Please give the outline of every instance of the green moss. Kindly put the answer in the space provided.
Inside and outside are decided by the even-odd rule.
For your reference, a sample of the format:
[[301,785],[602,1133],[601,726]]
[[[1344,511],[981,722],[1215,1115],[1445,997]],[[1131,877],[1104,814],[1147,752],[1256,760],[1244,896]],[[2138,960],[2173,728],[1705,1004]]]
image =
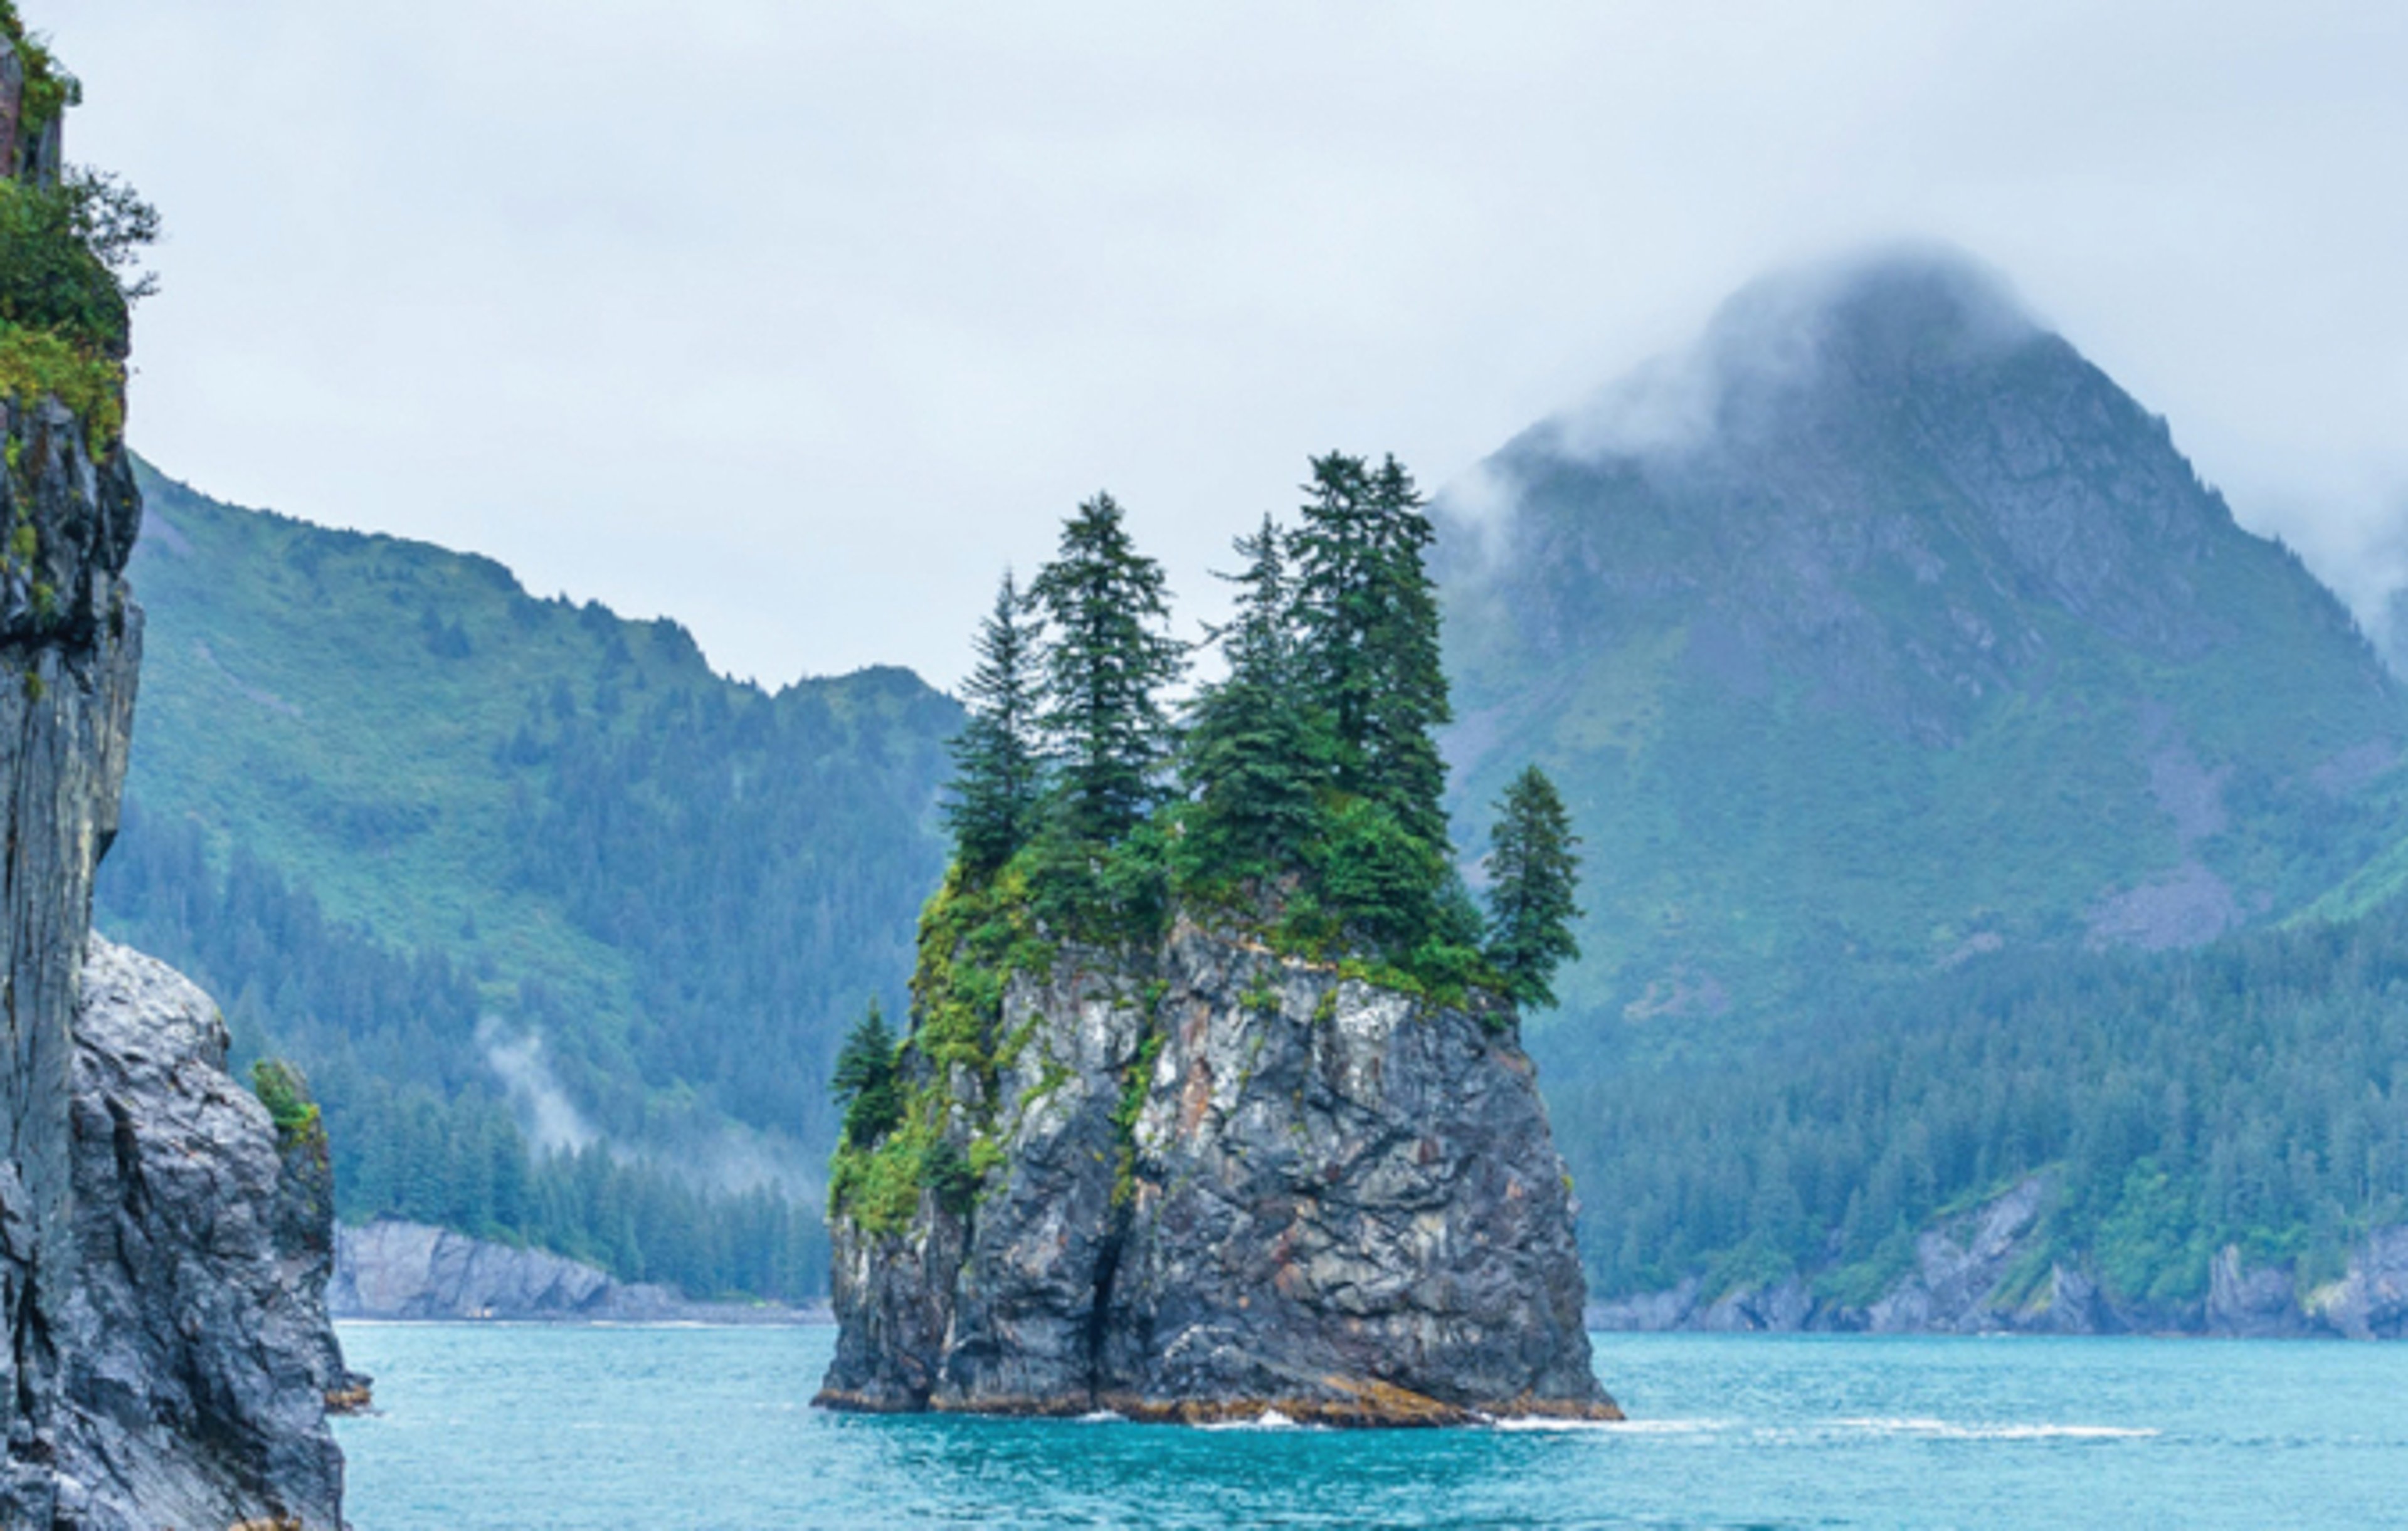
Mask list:
[[59,333],[0,322],[0,394],[22,407],[31,407],[46,395],[55,397],[85,424],[87,447],[94,457],[105,457],[114,451],[124,431],[124,366],[102,354],[79,348]]
[[890,1236],[901,1232],[917,1209],[923,1187],[927,1143],[922,1134],[908,1123],[905,1128],[886,1138],[870,1150],[840,1148],[832,1159],[828,1193],[831,1214],[850,1219],[861,1231],[875,1236]]
[[1122,1094],[1111,1119],[1119,1144],[1111,1205],[1125,1206],[1135,1195],[1135,1129],[1149,1093],[1152,1078],[1168,1037],[1149,1009],[1147,1028],[1132,1062],[1124,1075]]
[[1035,1033],[1034,1020],[999,1037],[1004,993],[1014,974],[1049,975],[1054,949],[1039,936],[1029,906],[1026,868],[1016,863],[982,880],[953,866],[922,912],[912,991],[914,1023],[903,1045],[907,1072],[917,1080],[906,1090],[901,1124],[870,1150],[842,1147],[831,1162],[829,1208],[867,1232],[882,1235],[901,1231],[926,1190],[955,1216],[968,1213],[986,1178],[1004,1162],[992,1120],[974,1123],[967,1154],[950,1134],[957,1103],[952,1085],[965,1072],[981,1085],[980,1097],[992,1112],[999,1074],[1015,1062]]

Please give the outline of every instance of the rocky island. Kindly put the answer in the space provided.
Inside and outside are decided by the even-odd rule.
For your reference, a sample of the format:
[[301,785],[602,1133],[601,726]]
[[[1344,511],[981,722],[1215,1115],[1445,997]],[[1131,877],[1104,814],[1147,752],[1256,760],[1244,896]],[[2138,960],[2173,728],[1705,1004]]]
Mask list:
[[898,1044],[874,1011],[856,1031],[837,1071],[847,1121],[830,1181],[838,1348],[818,1402],[844,1409],[1085,1415],[1196,1424],[1278,1416],[1332,1425],[1432,1425],[1515,1417],[1621,1418],[1591,1370],[1571,1190],[1519,1037],[1517,1001],[1541,1003],[1569,943],[1573,840],[1553,787],[1534,769],[1500,803],[1484,921],[1453,870],[1429,729],[1446,715],[1417,496],[1401,469],[1334,455],[1317,462],[1302,531],[1244,538],[1241,615],[1220,637],[1230,669],[1173,723],[1157,696],[1182,661],[1165,636],[1159,569],[1132,551],[1109,496],[1083,506],[1028,598],[1008,580],[983,632],[951,810],[956,862],[923,920],[911,1027]]
[[0,785],[7,823],[0,887],[0,1525],[30,1531],[151,1531],[160,1526],[340,1527],[341,1458],[325,1424],[329,1395],[357,1397],[322,1303],[333,1249],[333,1207],[324,1138],[298,1080],[282,1074],[282,1119],[226,1074],[227,1035],[214,1005],[165,966],[96,938],[90,932],[93,871],[116,832],[138,675],[143,619],[122,575],[141,511],[122,436],[128,305],[144,285],[122,271],[156,219],[122,184],[63,162],[61,122],[79,89],[0,0]]

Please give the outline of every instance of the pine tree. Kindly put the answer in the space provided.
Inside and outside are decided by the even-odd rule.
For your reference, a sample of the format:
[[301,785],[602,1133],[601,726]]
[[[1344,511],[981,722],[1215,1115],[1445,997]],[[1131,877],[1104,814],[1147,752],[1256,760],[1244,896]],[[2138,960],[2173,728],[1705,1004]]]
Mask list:
[[1435,533],[1411,473],[1391,454],[1369,479],[1375,614],[1367,643],[1377,685],[1364,724],[1361,747],[1368,791],[1386,806],[1407,831],[1446,855],[1447,822],[1441,802],[1446,776],[1434,732],[1453,719],[1440,647],[1440,603],[1425,560]]
[[964,688],[971,715],[952,746],[955,773],[944,812],[953,835],[956,859],[972,875],[989,875],[1011,858],[1033,836],[1042,785],[1041,761],[1036,734],[1040,656],[1031,598],[1019,591],[1008,570],[976,642],[978,664]]
[[1057,768],[1055,829],[1072,844],[1102,849],[1122,840],[1143,818],[1158,794],[1160,774],[1173,736],[1161,693],[1183,671],[1182,647],[1164,630],[1169,615],[1161,565],[1136,551],[1124,525],[1122,509],[1107,494],[1098,494],[1065,523],[1056,559],[1040,572],[1030,591],[1048,617],[1054,638],[1043,659],[1042,723],[1053,743]]
[[896,1037],[885,1021],[879,1002],[873,997],[865,1015],[855,1023],[839,1052],[831,1077],[831,1092],[843,1109],[842,1138],[847,1145],[859,1149],[870,1147],[901,1122],[904,1106]]
[[1326,717],[1332,753],[1331,782],[1342,792],[1360,794],[1366,786],[1369,721],[1380,685],[1371,635],[1379,615],[1379,593],[1372,552],[1375,543],[1369,477],[1363,459],[1334,452],[1311,460],[1300,524],[1293,542],[1296,566],[1295,608],[1301,632],[1302,667],[1313,703]]
[[1425,556],[1435,534],[1412,475],[1391,455],[1374,471],[1362,459],[1333,453],[1314,460],[1296,546],[1298,568],[1297,608],[1303,631],[1304,672],[1331,729],[1333,784],[1342,792],[1369,797],[1385,808],[1407,833],[1442,851],[1447,833],[1440,802],[1445,779],[1433,731],[1452,719],[1440,647],[1440,611]]
[[1534,764],[1510,783],[1498,803],[1487,864],[1489,917],[1485,953],[1518,1004],[1553,1007],[1552,977],[1562,963],[1579,958],[1579,949],[1570,927],[1582,914],[1575,902],[1578,876],[1577,837],[1572,833],[1568,811],[1553,781]]
[[1211,885],[1269,878],[1297,867],[1315,829],[1314,763],[1308,710],[1298,694],[1290,589],[1280,530],[1267,515],[1257,535],[1236,538],[1234,549],[1246,563],[1242,573],[1220,576],[1241,587],[1235,616],[1212,637],[1221,644],[1229,669],[1225,680],[1204,691],[1190,711],[1182,762],[1182,783],[1192,803],[1181,848],[1193,879]]

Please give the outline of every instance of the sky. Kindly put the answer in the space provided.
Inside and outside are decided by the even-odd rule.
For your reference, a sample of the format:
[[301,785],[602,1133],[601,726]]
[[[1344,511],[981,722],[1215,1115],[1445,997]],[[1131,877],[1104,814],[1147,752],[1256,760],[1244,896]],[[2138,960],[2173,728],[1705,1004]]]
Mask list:
[[1000,570],[1039,565],[1079,500],[1109,488],[1193,618],[1213,611],[1228,537],[1293,502],[1309,453],[1395,451],[1433,487],[1456,479],[1512,435],[1693,333],[1731,289],[1781,265],[1901,237],[1952,242],[2007,274],[2033,308],[2157,412],[2248,526],[2286,539],[2362,608],[2408,577],[2408,5],[2079,0],[1619,0],[1615,3],[810,3],[778,0],[22,0],[87,89],[68,154],[128,177],[165,214],[164,291],[138,312],[131,439],[162,470],[222,499],[493,554],[534,589],[683,621],[722,670],[770,683],[894,662],[952,685]]

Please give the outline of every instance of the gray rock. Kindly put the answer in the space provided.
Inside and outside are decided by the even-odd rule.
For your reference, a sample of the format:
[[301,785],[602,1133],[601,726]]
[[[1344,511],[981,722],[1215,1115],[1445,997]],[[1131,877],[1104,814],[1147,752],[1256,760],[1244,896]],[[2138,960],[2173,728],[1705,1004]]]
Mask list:
[[123,451],[94,461],[82,423],[52,400],[0,403],[0,433],[9,465],[0,476],[0,526],[21,527],[0,566],[0,774],[7,821],[0,858],[0,1525],[49,1526],[54,1518],[60,1324],[79,1273],[72,1226],[72,1022],[89,924],[93,870],[116,829],[139,665],[141,617],[120,576],[139,511]]
[[1586,1313],[1587,1327],[1598,1331],[1656,1333],[1692,1328],[1702,1283],[1695,1275],[1687,1277],[1674,1287],[1653,1293],[1642,1293],[1591,1305]]
[[422,1224],[381,1220],[360,1228],[340,1228],[327,1302],[337,1317],[406,1321],[484,1320],[593,1322],[658,1322],[679,1320],[797,1322],[809,1316],[795,1309],[693,1303],[665,1285],[619,1282],[599,1268],[542,1251],[518,1249]]
[[973,1122],[991,1122],[1003,1157],[972,1205],[948,1207],[925,1191],[907,1228],[888,1235],[835,1218],[834,1306],[842,1332],[820,1401],[841,1408],[1068,1414],[1106,1407],[1136,1417],[1202,1421],[1263,1412],[1342,1424],[1446,1424],[1484,1415],[1620,1416],[1591,1372],[1570,1188],[1510,1012],[1441,1009],[1181,923],[1143,963],[1065,951],[1048,982],[1019,975],[1008,986],[996,1039],[1012,1038],[992,1091],[966,1071],[947,1082],[961,1150]]
[[2394,1226],[2376,1230],[2352,1258],[2343,1281],[2310,1295],[2309,1306],[2318,1320],[2333,1331],[2352,1338],[2408,1338],[2408,1226]]
[[262,1520],[338,1527],[343,1460],[325,1424],[326,1395],[351,1386],[322,1298],[332,1262],[333,1216],[322,1132],[308,1131],[282,1142],[264,1106],[225,1072],[227,1032],[208,996],[162,963],[93,937],[78,1019],[74,1111],[75,1227],[81,1266],[60,1331],[66,1406],[57,1430],[59,1473],[79,1484],[83,1502],[68,1524],[91,1531],[145,1531],[159,1524],[212,1528]]
[[2205,1327],[2210,1334],[2249,1338],[2286,1338],[2314,1333],[2316,1327],[2300,1307],[2291,1272],[2276,1267],[2244,1267],[2239,1247],[2227,1245],[2211,1266],[2211,1287],[2205,1309]]

